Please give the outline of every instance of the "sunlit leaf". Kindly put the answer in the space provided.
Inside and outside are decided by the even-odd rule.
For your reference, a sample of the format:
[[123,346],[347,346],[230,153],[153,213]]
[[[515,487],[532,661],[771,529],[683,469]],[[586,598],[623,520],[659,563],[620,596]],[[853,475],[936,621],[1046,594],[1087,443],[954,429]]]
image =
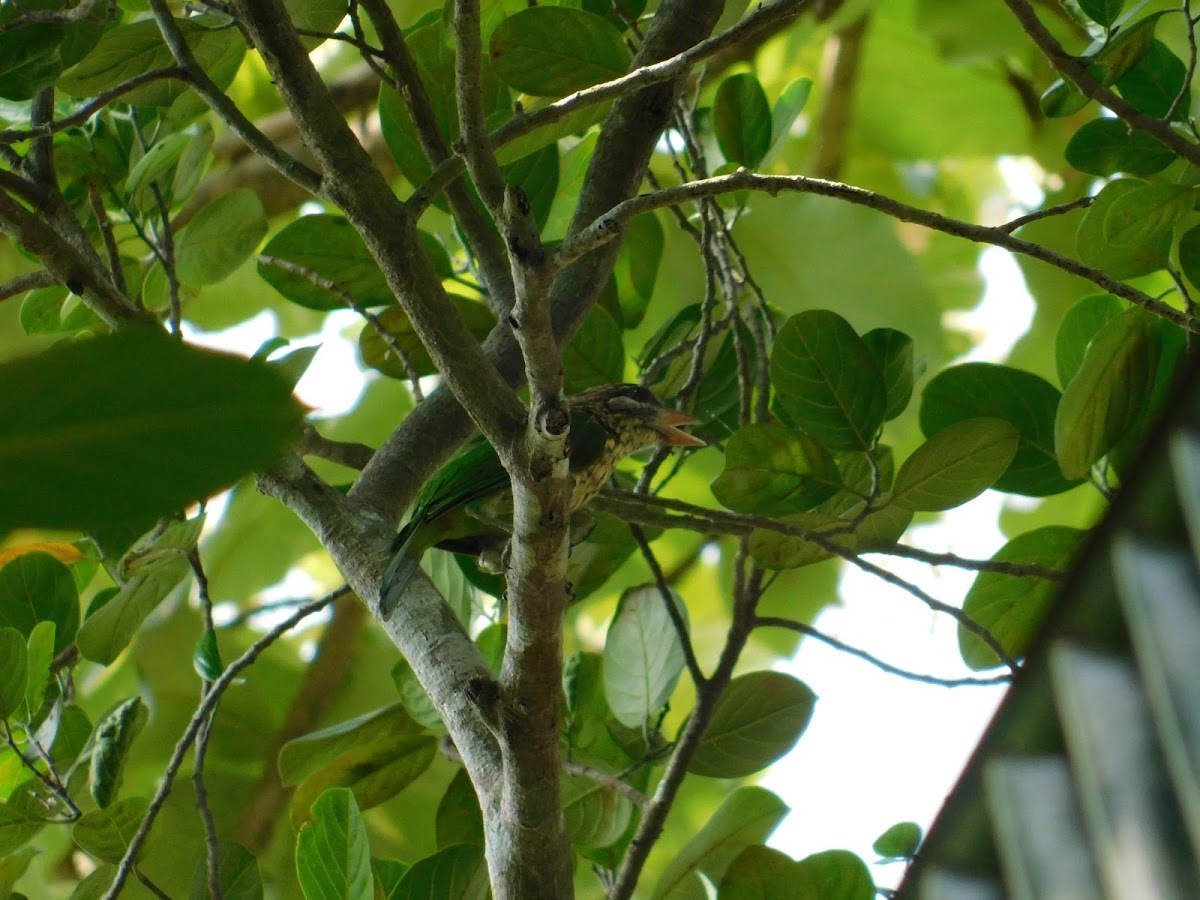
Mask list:
[[767,516],[787,515],[811,509],[834,494],[842,485],[840,474],[830,452],[808,436],[774,423],[755,423],[744,426],[734,433],[726,443],[725,469],[712,483],[713,494],[723,506],[738,512]]
[[940,511],[952,508],[968,501],[995,483],[1009,467],[1018,449],[1020,436],[1016,428],[1004,419],[976,418],[954,423],[939,431],[913,452],[897,473],[892,499],[895,505],[915,510]]
[[623,75],[628,68],[631,57],[618,29],[607,19],[581,10],[565,7],[541,6],[522,10],[503,20],[492,33],[489,48],[490,58],[496,72],[505,83],[516,90],[536,96],[561,96]]
[[[631,590],[622,596],[606,638],[604,649],[604,688],[610,709],[617,720],[628,727],[644,727],[668,701],[674,690],[684,666],[684,658],[680,639],[661,595],[656,587],[646,586]],[[670,597],[682,622],[687,623],[687,611],[677,594]]]
[[85,813],[72,827],[72,838],[81,849],[105,863],[120,863],[149,806],[149,801],[140,797],[132,797],[117,801],[107,808]]
[[311,820],[301,827],[296,839],[296,863],[298,879],[306,900],[373,900],[373,883],[366,827],[352,794],[346,789],[330,789],[313,804]]

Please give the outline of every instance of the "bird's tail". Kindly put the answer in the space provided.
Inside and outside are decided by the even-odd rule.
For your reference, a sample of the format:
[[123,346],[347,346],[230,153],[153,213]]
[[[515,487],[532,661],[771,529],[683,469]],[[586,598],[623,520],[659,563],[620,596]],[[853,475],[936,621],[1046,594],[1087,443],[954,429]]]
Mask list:
[[387,618],[395,609],[409,582],[418,568],[422,554],[414,544],[419,520],[415,518],[399,532],[392,545],[393,555],[381,579],[380,596],[380,613],[383,618]]

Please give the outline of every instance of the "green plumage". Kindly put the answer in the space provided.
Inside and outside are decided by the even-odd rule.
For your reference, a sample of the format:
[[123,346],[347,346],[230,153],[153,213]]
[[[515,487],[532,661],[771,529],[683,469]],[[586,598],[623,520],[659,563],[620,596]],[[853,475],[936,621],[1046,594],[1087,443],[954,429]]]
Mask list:
[[[393,556],[381,582],[381,612],[385,617],[394,609],[426,550],[434,546],[460,553],[479,554],[505,543],[511,530],[511,502],[509,478],[492,445],[478,438],[437,471],[419,493],[410,520],[393,542]],[[699,446],[703,443],[673,426],[696,420],[663,408],[646,389],[633,385],[617,385],[594,388],[570,399],[570,471],[574,479],[570,512],[583,508],[608,480],[617,462],[629,453],[660,443]]]

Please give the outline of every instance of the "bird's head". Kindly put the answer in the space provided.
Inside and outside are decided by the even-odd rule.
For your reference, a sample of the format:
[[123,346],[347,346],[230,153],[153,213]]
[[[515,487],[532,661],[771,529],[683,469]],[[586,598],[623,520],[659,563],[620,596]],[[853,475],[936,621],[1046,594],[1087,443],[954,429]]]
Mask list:
[[615,384],[591,388],[571,398],[569,402],[573,410],[585,412],[601,424],[616,440],[624,454],[659,445],[687,447],[704,447],[706,442],[683,430],[680,426],[698,424],[700,420],[688,414],[665,407],[647,388],[634,384]]

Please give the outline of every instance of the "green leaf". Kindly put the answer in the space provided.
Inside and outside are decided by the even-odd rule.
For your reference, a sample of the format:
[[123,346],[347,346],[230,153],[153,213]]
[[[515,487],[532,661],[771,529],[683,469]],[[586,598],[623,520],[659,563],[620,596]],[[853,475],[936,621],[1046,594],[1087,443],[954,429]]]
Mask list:
[[[437,369],[403,309],[392,305],[376,316],[379,323],[405,353],[417,374],[423,376],[437,373]],[[363,363],[389,377],[401,380],[409,379],[408,370],[373,325],[367,324],[359,334],[359,349]],[[495,324],[495,317],[483,304],[449,293],[449,299],[474,337],[482,343]]]
[[[750,553],[757,563],[764,568],[775,570],[804,567],[831,558],[831,552],[814,543],[801,538],[764,529],[754,529],[750,539]],[[856,542],[854,537],[845,533],[846,520],[825,512],[808,512],[779,518],[781,522],[818,534],[829,531],[835,532],[827,537],[830,542],[852,549]]]
[[[1056,335],[1056,362],[1060,383],[1066,385],[1074,378],[1082,364],[1088,346],[1099,330],[1109,321],[1121,313],[1126,305],[1110,294],[1087,296],[1076,302],[1065,314]],[[1197,234],[1197,247],[1200,251],[1200,230]],[[1181,263],[1183,253],[1181,244]]]
[[267,231],[268,225],[264,209],[258,195],[247,189],[236,189],[218,197],[200,209],[180,233],[176,247],[177,276],[184,282],[195,285],[213,284],[231,275],[255,250]]
[[312,820],[300,828],[297,838],[296,851],[297,876],[306,900],[373,900],[374,887],[366,828],[358,807],[350,791],[343,789],[332,789],[323,793],[312,807]]
[[1135,65],[1115,83],[1123,98],[1148,115],[1161,118],[1166,116],[1175,100],[1182,93],[1182,99],[1174,116],[1177,121],[1186,121],[1191,107],[1191,91],[1190,86],[1184,91],[1188,76],[1187,65],[1162,42],[1156,38]]
[[1102,326],[1089,345],[1078,373],[1064,389],[1055,424],[1055,449],[1062,470],[1067,477],[1084,478],[1092,467],[1125,433],[1147,403],[1155,383],[1161,348],[1153,315],[1132,307]]
[[71,643],[78,628],[80,615],[78,594],[70,570],[55,558],[46,553],[38,552],[19,555],[0,570],[0,626],[12,626],[28,639],[32,636],[37,625],[42,621],[54,623],[56,631],[53,653],[59,653]]
[[841,475],[829,451],[809,437],[776,423],[751,423],[738,429],[727,441],[724,471],[711,483],[713,494],[722,505],[737,512],[766,516],[780,516],[809,510],[830,497],[842,487]]
[[117,867],[112,864],[104,863],[95,868],[85,879],[78,884],[70,896],[70,900],[102,900],[115,878]]
[[488,894],[488,875],[482,847],[468,844],[460,844],[445,848],[413,864],[404,874],[393,897],[397,900],[483,900]]
[[0,803],[0,855],[8,855],[34,837],[45,826],[46,822],[32,811],[24,808],[11,801],[7,803]]
[[1103,228],[1104,239],[1120,249],[1152,244],[1169,234],[1177,222],[1191,210],[1196,197],[1196,189],[1190,186],[1141,182],[1136,188],[1128,190],[1110,205],[1104,219]]
[[156,538],[151,546],[131,551],[124,562],[127,578],[121,589],[98,609],[91,609],[78,633],[76,642],[84,658],[106,665],[114,661],[131,640],[142,623],[191,571],[188,555],[196,546],[205,518],[201,516],[194,519],[172,524]]
[[902,332],[888,328],[877,328],[863,335],[863,341],[871,351],[883,375],[887,400],[884,418],[889,421],[899,416],[907,406],[912,396],[916,374],[912,338]]
[[[0,419],[6,426],[0,441],[0,468],[23,473],[20,479],[6,479],[0,487],[0,528],[18,526],[96,530],[147,527],[152,520],[229,486],[245,474],[275,461],[299,430],[303,410],[279,376],[264,364],[187,346],[155,329],[127,327],[116,334],[61,344],[35,356],[0,364]],[[71,378],[71,391],[63,391],[65,373]]]
[[882,857],[890,859],[908,859],[913,857],[922,840],[923,834],[922,827],[913,821],[898,822],[891,826],[876,839],[872,845],[872,849]]
[[[1020,658],[1036,635],[1051,604],[1061,588],[1058,582],[991,572],[980,572],[964,599],[963,612],[993,635],[1009,655]],[[1060,572],[1067,570],[1083,545],[1087,532],[1060,526],[1050,526],[1027,532],[1009,542],[991,558],[999,562],[1041,565]],[[960,626],[958,630],[959,650],[966,665],[977,671],[997,667],[1001,662],[980,638]]]
[[262,257],[277,258],[317,274],[350,295],[362,306],[368,308],[395,304],[394,296],[377,264],[353,226],[343,217],[330,214],[301,216],[276,234],[262,250],[258,266],[259,275],[286,299],[306,308],[322,311],[346,307],[345,302],[337,295],[316,285],[306,277],[269,264]]
[[[564,776],[561,785],[561,799],[567,831],[572,845],[579,848],[598,849],[611,846],[626,832],[633,816],[633,802],[612,787],[582,776]],[[620,772],[607,772],[613,779],[620,779]]]
[[[221,892],[222,900],[262,900],[264,893],[263,883],[255,855],[239,844],[228,841],[219,841],[217,848],[217,879]],[[210,888],[207,859],[202,859],[197,865],[193,875],[189,900],[214,900]]]
[[929,437],[954,423],[980,417],[1005,419],[1016,428],[1020,436],[1020,446],[1007,471],[993,486],[996,490],[1030,496],[1046,496],[1067,490],[1079,481],[1066,479],[1059,468],[1054,449],[1054,422],[1061,394],[1052,385],[1037,376],[1019,369],[987,363],[968,363],[943,370],[925,386],[920,413],[922,431]]
[[383,746],[398,738],[408,738],[422,733],[420,725],[411,718],[400,704],[394,704],[286,742],[280,753],[278,764],[280,777],[284,786],[293,786],[349,754],[361,755],[373,746]]
[[174,177],[174,171],[191,140],[190,136],[183,134],[168,134],[153,144],[132,167],[126,180],[126,192],[141,206],[147,202],[144,195],[154,184],[163,190]]
[[777,392],[776,399],[783,419],[832,449],[839,450],[870,449],[883,422],[886,406],[886,389],[882,374],[872,352],[844,318],[830,310],[809,310],[790,317],[777,334],[770,360],[771,380]]
[[943,511],[965,503],[996,483],[1009,467],[1018,450],[1020,439],[1017,429],[1006,420],[994,418],[975,418],[954,423],[933,435],[906,460],[897,474],[891,503],[913,510]]
[[446,730],[445,725],[426,690],[417,677],[410,664],[403,657],[392,668],[391,675],[405,710],[415,721],[428,730],[442,732]]
[[1139,191],[1146,183],[1139,180],[1126,178],[1109,182],[1098,194],[1080,222],[1076,238],[1078,254],[1081,261],[1088,265],[1102,269],[1115,278],[1128,279],[1151,273],[1165,267],[1168,261],[1171,235],[1169,230],[1159,230],[1150,241],[1127,245],[1115,243],[1106,236],[1108,230],[1107,215],[1124,198]]
[[12,892],[15,884],[25,873],[30,862],[41,850],[30,847],[21,850],[13,854],[0,858],[0,897],[27,900],[25,895]]
[[409,865],[396,859],[388,858],[372,857],[372,869],[376,886],[375,900],[393,900],[398,895],[399,885],[401,880],[410,867]]
[[0,33],[0,97],[11,100],[29,100],[43,89],[55,83],[63,69],[60,47],[65,35],[63,26],[49,22],[34,22]]
[[522,10],[503,20],[492,34],[489,46],[490,59],[501,80],[515,90],[536,96],[561,96],[625,75],[632,58],[618,29],[607,19],[581,10],[564,7],[539,6]]
[[719,699],[713,718],[688,767],[689,772],[716,778],[739,778],[758,772],[787,753],[795,744],[809,723],[816,697],[804,683],[784,673],[768,671],[756,671],[734,678]]
[[120,704],[99,722],[96,729],[89,771],[91,796],[101,809],[107,808],[116,798],[121,786],[126,757],[134,739],[143,727],[148,717],[148,711],[140,697],[135,696]]
[[636,328],[641,322],[649,305],[654,289],[665,246],[665,232],[656,215],[651,213],[635,217],[628,225],[614,271],[620,300],[621,325],[626,329]]
[[[559,184],[559,157],[557,144],[551,143],[503,167],[503,173],[507,183],[524,191],[530,205],[534,222],[539,231],[545,227]],[[444,279],[452,276],[452,270],[444,273],[438,270]]]
[[766,157],[771,158],[788,139],[791,135],[791,127],[805,107],[810,94],[813,81],[809,78],[798,78],[787,85],[781,93],[772,112],[771,144]]
[[1095,22],[1106,27],[1111,26],[1119,16],[1125,4],[1125,0],[1078,0],[1079,5],[1085,14]]
[[574,394],[595,386],[618,383],[623,380],[625,358],[621,328],[607,311],[594,305],[588,313],[578,331],[563,351],[564,379],[564,390],[569,394]]
[[747,847],[733,860],[720,882],[718,897],[722,900],[823,900],[801,871],[800,864],[781,852],[761,844],[754,844]]
[[[105,32],[91,52],[56,82],[56,88],[74,97],[89,98],[154,69],[172,67],[176,62],[162,38],[158,25],[151,17],[129,24],[120,25]],[[245,50],[244,41],[237,29],[214,27],[218,20],[203,17],[174,20],[200,67],[216,75],[217,69],[227,70],[229,58],[239,59]],[[124,95],[121,100],[133,106],[169,106],[191,89],[188,83],[175,78],[150,83]]]
[[1120,119],[1100,118],[1086,123],[1072,136],[1064,152],[1065,160],[1079,171],[1106,178],[1121,171],[1133,175],[1150,175],[1160,171],[1176,159],[1174,152],[1145,132],[1132,129]]
[[[544,241],[552,242],[564,238],[579,205],[579,198],[585,176],[590,166],[598,138],[598,133],[591,132],[562,153],[560,162],[560,176],[559,187],[541,235]],[[538,7],[545,10],[550,7]]]
[[798,867],[802,879],[814,887],[814,896],[827,900],[873,900],[876,894],[875,884],[865,863],[855,854],[846,850],[833,849],[810,855],[799,862]]
[[[604,690],[613,716],[626,727],[643,728],[666,705],[675,689],[684,666],[682,645],[658,589],[653,586],[643,586],[628,591],[622,595],[606,638],[603,656]],[[686,608],[678,596],[672,593],[671,599],[683,620],[687,622]]]
[[140,797],[132,797],[117,801],[107,808],[85,813],[72,827],[72,838],[80,848],[103,862],[116,864],[120,862],[139,827],[149,807],[149,801]]
[[206,627],[197,643],[193,656],[193,667],[203,680],[210,683],[216,681],[224,670],[215,630]]
[[1178,250],[1179,263],[1183,273],[1193,285],[1200,285],[1200,224],[1185,232],[1180,239]]
[[771,108],[761,85],[755,76],[749,73],[739,73],[726,78],[718,89],[712,110],[713,126],[718,143],[727,161],[754,169],[763,160],[771,144],[773,125]]
[[438,804],[435,823],[437,845],[440,850],[456,844],[472,844],[482,847],[484,843],[484,833],[482,815],[474,789],[465,770],[458,769]]
[[[1117,81],[1137,63],[1151,45],[1156,25],[1163,12],[1156,12],[1131,25],[1124,26],[1105,38],[1096,40],[1079,58],[1088,65],[1089,74],[1103,85],[1110,85]],[[1089,99],[1072,84],[1060,78],[1041,96],[1040,105],[1045,116],[1058,117],[1072,115],[1087,105]]]
[[25,695],[25,702],[29,720],[34,720],[44,701],[55,653],[54,647],[57,628],[53,621],[41,621],[33,629],[28,638],[27,647],[27,683]]
[[0,719],[6,719],[19,710],[25,698],[28,680],[28,666],[26,640],[23,634],[12,627],[2,627],[0,631]]
[[667,867],[651,895],[653,900],[689,896],[685,891],[687,881],[698,871],[718,883],[733,860],[747,847],[765,841],[790,809],[776,795],[761,787],[739,787],[728,794],[722,804]]

